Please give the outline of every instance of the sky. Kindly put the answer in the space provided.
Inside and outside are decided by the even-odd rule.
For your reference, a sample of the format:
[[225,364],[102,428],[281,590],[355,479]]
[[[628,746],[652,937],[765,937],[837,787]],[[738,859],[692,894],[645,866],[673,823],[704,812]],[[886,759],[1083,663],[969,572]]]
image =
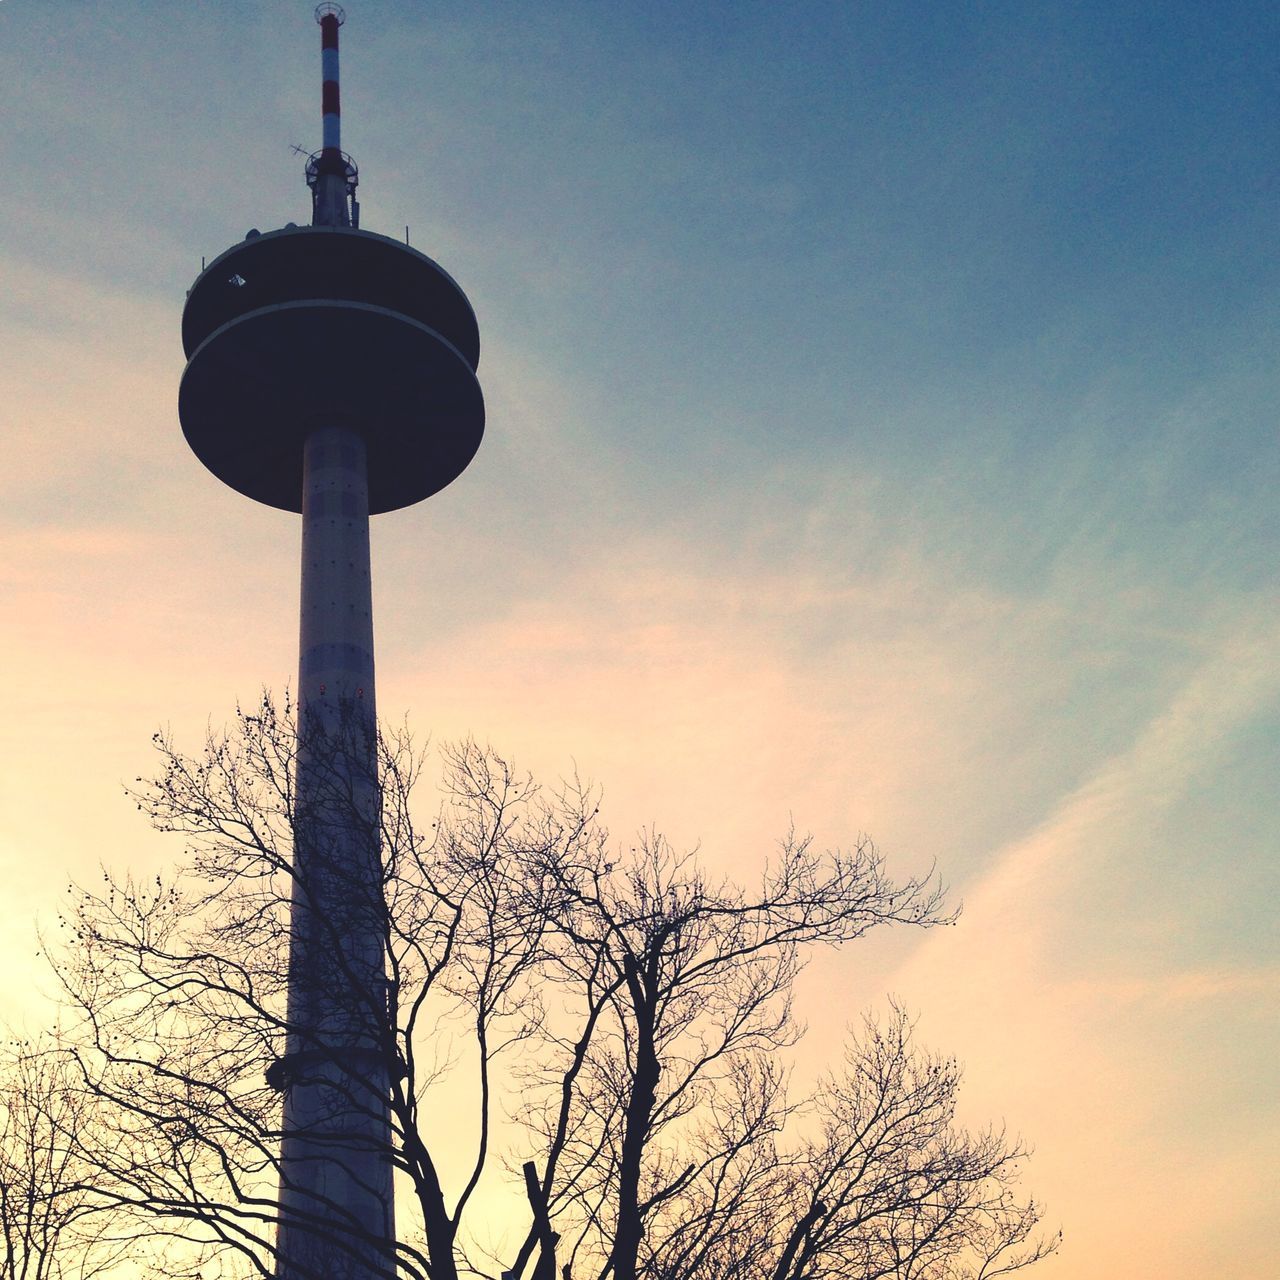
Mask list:
[[[751,879],[791,823],[830,847],[870,834],[902,875],[936,864],[963,913],[955,929],[875,938],[810,968],[800,994],[812,1063],[836,1052],[846,1024],[895,995],[918,1015],[919,1038],[965,1062],[967,1116],[1004,1123],[1036,1147],[1026,1180],[1066,1239],[1046,1276],[1236,1280],[1272,1270],[1280,1142],[1277,768],[1280,764],[1277,150],[1279,10],[1255,2],[670,4],[350,2],[343,34],[343,144],[360,165],[363,227],[409,238],[464,285],[480,319],[487,436],[464,477],[425,504],[376,518],[373,530],[379,709],[443,741],[471,732],[549,780],[576,770],[603,786],[605,818],[619,838],[652,823],[723,871]],[[179,852],[144,830],[121,789],[151,766],[149,737],[162,724],[193,746],[241,700],[292,683],[296,656],[297,518],[247,502],[200,468],[176,423],[180,308],[203,257],[310,212],[295,145],[319,147],[319,45],[309,3],[0,0],[0,597],[9,692],[0,726],[0,1016],[39,1023],[49,982],[34,927],[55,917],[68,878],[162,866]]]

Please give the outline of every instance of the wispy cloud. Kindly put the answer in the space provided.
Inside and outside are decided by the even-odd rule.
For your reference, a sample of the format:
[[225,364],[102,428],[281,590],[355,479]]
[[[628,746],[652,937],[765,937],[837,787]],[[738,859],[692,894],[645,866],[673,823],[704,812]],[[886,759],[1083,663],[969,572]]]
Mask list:
[[[1268,1211],[1257,1189],[1268,1181],[1245,1146],[1223,1144],[1224,1132],[1239,1128],[1243,1105],[1251,1110],[1249,1124],[1275,1131],[1280,1108],[1265,1083],[1280,1034],[1274,1013],[1280,975],[1274,952],[1259,938],[1245,962],[1228,966],[1196,960],[1193,924],[1203,904],[1193,893],[1182,904],[1184,939],[1179,963],[1146,954],[1152,944],[1143,903],[1125,890],[1126,861],[1147,856],[1151,881],[1170,875],[1144,840],[1164,816],[1192,803],[1229,759],[1233,737],[1270,711],[1280,689],[1280,625],[1269,603],[1219,638],[1215,651],[1119,753],[1068,794],[1033,831],[997,852],[987,873],[969,886],[960,927],[926,937],[891,978],[891,986],[920,1008],[929,1035],[970,1059],[974,1116],[990,1107],[1021,1120],[1034,1115],[1038,1150],[1032,1182],[1043,1197],[1067,1206],[1113,1199],[1125,1212],[1093,1215],[1073,1265],[1112,1271],[1135,1213],[1162,1214],[1173,1185],[1163,1171],[1173,1150],[1182,1152],[1177,1180],[1184,1207],[1160,1247],[1132,1257],[1124,1273],[1151,1278],[1233,1222],[1261,1223]],[[1122,931],[1131,922],[1130,947],[1097,954],[1092,939],[1099,931]],[[1160,929],[1177,931],[1180,922],[1161,919]]]

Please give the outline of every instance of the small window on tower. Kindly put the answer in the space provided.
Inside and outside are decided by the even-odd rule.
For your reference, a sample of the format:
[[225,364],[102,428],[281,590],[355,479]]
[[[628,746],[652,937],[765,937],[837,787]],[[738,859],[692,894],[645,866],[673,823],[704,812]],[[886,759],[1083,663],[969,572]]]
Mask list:
[[232,275],[228,281],[229,284],[237,288],[245,286],[247,282],[242,276],[237,273]]

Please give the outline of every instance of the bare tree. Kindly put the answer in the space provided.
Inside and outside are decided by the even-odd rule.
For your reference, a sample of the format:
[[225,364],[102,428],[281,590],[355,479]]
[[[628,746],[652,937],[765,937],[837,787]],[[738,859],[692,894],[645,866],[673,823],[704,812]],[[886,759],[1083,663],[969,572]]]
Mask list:
[[548,970],[578,993],[578,1041],[563,1047],[558,1107],[531,1110],[527,1118],[548,1152],[539,1191],[554,1232],[533,1225],[513,1271],[555,1236],[561,1265],[578,1274],[623,1278],[767,1276],[779,1280],[821,1276],[976,1277],[1025,1266],[1053,1251],[1054,1241],[1029,1240],[1039,1216],[1033,1204],[1017,1202],[1013,1190],[1024,1149],[993,1132],[967,1135],[952,1124],[960,1078],[957,1066],[913,1049],[910,1022],[898,1008],[885,1029],[871,1022],[849,1047],[843,1072],[829,1075],[813,1096],[792,1104],[779,1054],[799,1038],[789,1000],[805,946],[846,944],[885,920],[922,925],[941,921],[939,896],[922,883],[892,884],[875,849],[865,842],[849,855],[815,856],[808,842],[788,838],[753,896],[730,884],[708,884],[693,863],[655,836],[624,863],[557,869],[565,899],[554,914],[562,941]]
[[[378,738],[381,809],[347,801],[381,854],[382,894],[372,922],[381,940],[387,987],[353,1013],[369,1031],[392,1108],[391,1158],[411,1221],[398,1242],[379,1241],[391,1276],[453,1280],[461,1274],[655,1278],[989,1277],[1036,1260],[1053,1246],[1035,1238],[1037,1209],[1014,1198],[1020,1147],[994,1132],[969,1136],[952,1125],[958,1071],[912,1048],[905,1018],[868,1029],[812,1097],[790,1099],[785,1055],[801,1035],[790,1008],[793,983],[812,947],[842,947],[882,924],[934,925],[947,920],[933,879],[893,882],[869,841],[846,853],[819,853],[807,839],[786,838],[752,890],[707,875],[655,833],[619,852],[600,823],[594,793],[576,784],[545,791],[472,742],[444,751],[444,786],[426,821],[417,808],[426,759],[404,730]],[[187,853],[178,872],[147,885],[105,874],[101,888],[76,891],[58,967],[74,1017],[74,1062],[94,1120],[77,1131],[76,1157],[93,1167],[97,1197],[182,1241],[189,1265],[270,1277],[275,1268],[282,1096],[307,1069],[308,1052],[287,1057],[290,911],[303,872],[293,863],[296,742],[289,711],[265,699],[191,757],[157,734],[162,771],[130,793],[155,827],[182,836]],[[527,1226],[513,1248],[485,1237],[475,1211],[479,1189],[508,1176],[520,1192]],[[303,1225],[336,1256],[368,1256],[368,1243],[336,1207],[314,1211]],[[441,1137],[444,1109],[469,1116],[470,1144]],[[342,804],[343,771],[335,768],[333,806]],[[333,976],[293,973],[296,985]]]
[[122,1219],[106,1213],[91,1184],[92,1169],[82,1159],[78,1141],[91,1109],[71,1059],[55,1038],[27,1040],[14,1037],[4,1041],[0,1059],[0,1280],[89,1280],[110,1270],[127,1251],[133,1233]]

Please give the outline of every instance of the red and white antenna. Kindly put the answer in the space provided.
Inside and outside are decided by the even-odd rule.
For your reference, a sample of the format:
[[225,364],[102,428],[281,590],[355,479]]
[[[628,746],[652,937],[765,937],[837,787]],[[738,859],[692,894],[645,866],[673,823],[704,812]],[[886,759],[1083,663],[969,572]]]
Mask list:
[[338,4],[322,2],[315,10],[316,21],[321,26],[322,66],[322,81],[323,148],[325,153],[340,153],[339,33],[339,29],[345,20],[345,12]]
[[313,226],[358,226],[359,207],[354,195],[358,179],[356,165],[341,150],[341,120],[339,74],[339,29],[345,21],[345,12],[337,3],[320,3],[315,10],[315,18],[321,29],[322,69],[322,150],[308,158],[307,179],[313,194]]

